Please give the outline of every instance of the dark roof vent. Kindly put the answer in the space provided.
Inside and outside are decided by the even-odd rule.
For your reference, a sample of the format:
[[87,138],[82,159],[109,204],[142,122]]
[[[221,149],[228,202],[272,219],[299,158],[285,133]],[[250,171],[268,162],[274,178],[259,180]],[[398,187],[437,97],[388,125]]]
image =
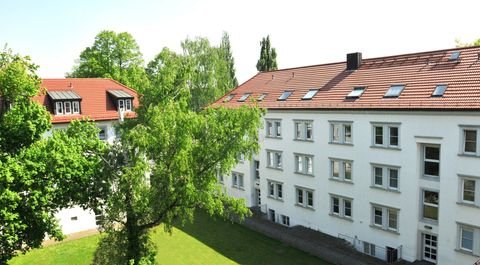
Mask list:
[[347,69],[345,70],[356,70],[361,66],[362,60],[362,53],[358,52],[354,53],[351,53],[347,54]]

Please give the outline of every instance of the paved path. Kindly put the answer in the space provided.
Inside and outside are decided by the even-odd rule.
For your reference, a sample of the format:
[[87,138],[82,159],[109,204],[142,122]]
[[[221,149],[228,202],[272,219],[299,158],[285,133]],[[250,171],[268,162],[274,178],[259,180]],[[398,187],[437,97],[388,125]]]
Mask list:
[[[311,254],[317,256],[326,261],[336,265],[383,265],[388,263],[364,254],[357,251],[344,240],[334,237],[309,229],[300,226],[290,227],[286,227],[267,220],[255,213],[254,216],[245,220],[244,225],[250,229],[254,230]],[[405,262],[397,262],[396,264],[410,264]]]
[[88,236],[94,235],[99,233],[97,229],[90,229],[92,230],[87,230],[67,235],[65,239],[61,241],[57,241],[53,239],[50,239],[44,240],[45,241],[41,244],[44,246],[48,246],[63,242],[69,241],[81,238]]

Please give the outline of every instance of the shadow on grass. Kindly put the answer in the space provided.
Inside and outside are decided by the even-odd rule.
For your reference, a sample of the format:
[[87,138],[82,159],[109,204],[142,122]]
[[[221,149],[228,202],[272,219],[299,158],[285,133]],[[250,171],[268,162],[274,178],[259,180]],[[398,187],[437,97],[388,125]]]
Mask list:
[[284,244],[276,240],[267,237],[257,232],[251,230],[239,224],[233,223],[208,216],[205,212],[197,211],[195,217],[193,224],[188,223],[184,226],[177,225],[176,228],[193,237],[222,255],[237,263],[250,265],[267,264],[284,264],[327,265],[327,263],[314,256]]

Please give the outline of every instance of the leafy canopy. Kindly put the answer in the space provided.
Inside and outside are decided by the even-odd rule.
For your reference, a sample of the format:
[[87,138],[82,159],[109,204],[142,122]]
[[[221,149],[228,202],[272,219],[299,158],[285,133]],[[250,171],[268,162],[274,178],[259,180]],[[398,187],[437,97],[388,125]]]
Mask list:
[[269,35],[265,38],[265,36],[260,43],[261,49],[260,53],[260,57],[258,61],[256,66],[258,71],[268,71],[277,70],[278,68],[277,62],[276,59],[277,56],[275,48],[271,47],[271,46]]

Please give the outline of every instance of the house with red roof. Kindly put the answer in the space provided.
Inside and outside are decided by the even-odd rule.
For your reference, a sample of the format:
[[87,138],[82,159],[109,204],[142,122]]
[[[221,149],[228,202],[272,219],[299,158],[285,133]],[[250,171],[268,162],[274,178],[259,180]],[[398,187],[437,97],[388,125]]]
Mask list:
[[248,206],[258,207],[270,221],[287,226],[301,225],[346,240],[359,251],[386,261],[393,262],[399,259],[437,264],[473,264],[480,255],[480,47],[468,47],[367,59],[363,59],[361,53],[347,54],[346,61],[259,73],[218,100],[212,105],[234,108],[244,105],[257,105],[267,110],[264,120],[264,127],[259,131],[260,151],[251,161],[240,160],[230,175],[218,177],[228,194],[245,199]]
[[[136,91],[112,79],[100,78],[67,78],[63,79],[42,79],[41,87],[46,91],[32,99],[43,104],[52,115],[53,130],[66,128],[71,120],[87,118],[94,121],[100,129],[99,138],[108,142],[112,142],[116,139],[115,126],[120,120],[136,117],[134,110],[138,105],[138,95]],[[96,216],[94,212],[77,207],[61,210],[56,215],[62,228],[63,234],[68,234],[97,228],[97,222],[100,216]]]

